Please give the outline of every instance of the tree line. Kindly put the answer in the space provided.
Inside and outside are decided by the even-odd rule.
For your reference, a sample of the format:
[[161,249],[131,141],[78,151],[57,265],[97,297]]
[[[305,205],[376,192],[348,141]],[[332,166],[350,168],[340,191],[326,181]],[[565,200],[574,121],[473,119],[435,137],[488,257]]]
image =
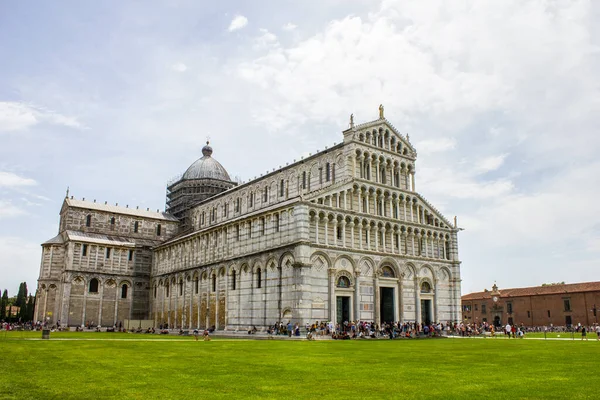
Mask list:
[[[4,289],[2,293],[2,297],[0,299],[0,321],[9,322],[25,322],[32,321],[34,316],[35,302],[35,296],[28,294],[27,286],[26,282],[23,282],[19,285],[19,289],[17,295],[13,297],[9,297],[8,290]],[[17,311],[13,316],[12,307],[16,307]]]

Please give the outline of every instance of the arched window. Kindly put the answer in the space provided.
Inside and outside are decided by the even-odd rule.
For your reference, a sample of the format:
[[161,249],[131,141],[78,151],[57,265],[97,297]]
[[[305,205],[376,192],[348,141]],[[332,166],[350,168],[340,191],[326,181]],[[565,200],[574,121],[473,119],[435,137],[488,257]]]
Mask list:
[[392,268],[388,266],[384,266],[381,271],[383,277],[392,278],[396,277]]
[[154,285],[154,291],[153,295],[155,299],[157,296],[157,287],[158,286]]
[[197,276],[196,275],[194,282],[194,286],[195,294],[198,294],[199,290],[199,280]]
[[345,276],[342,276],[338,278],[337,287],[342,288],[349,288],[350,286],[350,282],[349,278]]
[[127,297],[128,288],[126,284],[123,284],[121,288],[121,297],[122,299],[126,299]]
[[86,227],[91,227],[91,220],[92,216],[91,215],[87,215],[86,218]]
[[89,293],[98,293],[98,289],[99,283],[97,279],[95,278],[94,278],[90,280],[89,285]]
[[330,163],[326,163],[326,181],[330,181],[331,177],[331,172]]
[[162,231],[161,227],[161,224],[157,224],[156,233],[157,236],[161,236],[161,232],[162,234],[161,229]]
[[183,295],[183,281],[182,279],[179,283],[179,294],[180,296]]
[[234,271],[236,270],[232,271],[232,290],[236,290],[236,280],[237,274],[236,276],[236,271]]
[[212,291],[215,292],[216,292],[216,276],[214,273],[212,276]]
[[421,286],[421,293],[430,293],[431,291],[431,287],[429,283],[427,282],[423,282]]
[[169,297],[169,285],[167,285],[169,284],[165,285],[165,297]]
[[279,232],[280,227],[279,224],[279,215],[277,212],[275,215],[274,213],[274,218],[275,232]]
[[114,230],[115,224],[115,217],[111,217],[110,222],[110,227],[111,225],[110,229],[113,230]]
[[257,288],[261,288],[262,286],[262,272],[260,268],[257,271]]
[[134,233],[138,233],[139,229],[139,221],[135,221],[134,224]]

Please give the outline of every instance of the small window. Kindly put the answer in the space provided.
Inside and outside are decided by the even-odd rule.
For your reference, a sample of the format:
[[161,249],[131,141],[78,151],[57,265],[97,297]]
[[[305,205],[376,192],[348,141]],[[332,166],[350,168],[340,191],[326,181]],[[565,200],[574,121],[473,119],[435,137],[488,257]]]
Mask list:
[[232,290],[236,290],[236,271],[234,271],[236,270],[232,271]]
[[550,310],[547,310],[547,314],[548,318],[551,318],[551,315]]
[[212,277],[212,291],[215,292],[216,292],[216,275],[213,274]]
[[252,221],[248,221],[248,238],[251,238],[252,236]]
[[198,294],[199,290],[199,280],[197,276],[194,281],[194,286],[195,294]]
[[278,214],[274,214],[274,220],[275,228],[275,232],[279,232],[280,227],[279,224],[279,214],[277,213]]
[[264,203],[268,202],[268,187],[265,187],[264,190],[263,197],[263,201]]
[[83,257],[87,256],[88,249],[88,245],[87,244],[83,244],[82,247],[82,255]]
[[128,286],[125,284],[123,284],[121,288],[121,297],[122,299],[126,299],[127,298]]
[[302,176],[302,189],[306,189],[306,173],[307,172],[303,171]]
[[96,278],[94,278],[90,280],[89,285],[89,293],[98,293],[99,282],[98,281]]
[[282,178],[280,181],[280,191],[279,196],[282,197],[284,196],[285,186],[284,181]]
[[169,286],[168,283],[165,287],[165,297],[167,297],[168,299],[169,295]]
[[156,234],[157,236],[161,236],[162,230],[161,224],[158,224],[156,230]]
[[235,226],[236,230],[236,240],[240,241],[240,228],[239,224]]
[[325,172],[326,176],[326,180],[327,182],[330,181],[331,177],[331,172],[330,163],[326,163],[326,168]]
[[128,255],[128,261],[132,261],[133,259],[134,254],[134,250],[129,250]]
[[250,193],[249,195],[248,204],[249,207],[253,207],[254,203],[254,193]]
[[157,286],[155,284],[153,291],[153,295],[155,299],[157,296]]
[[106,259],[110,259],[111,253],[111,249],[112,248],[108,247],[106,249]]
[[323,169],[321,168],[319,168],[319,183],[322,184],[323,182]]
[[342,238],[342,228],[341,226],[337,226],[336,229],[336,235],[338,240],[341,240]]
[[114,230],[115,222],[115,217],[111,217],[110,222],[111,228],[110,226],[111,230]]
[[183,281],[180,281],[179,284],[179,294],[180,296],[183,295]]
[[225,203],[223,210],[223,217],[226,218],[228,217],[228,203]]
[[531,314],[530,311],[527,311],[527,317],[530,318],[531,318]]
[[512,303],[508,303],[506,304],[507,306],[507,312],[508,314],[512,314],[513,312],[513,307]]
[[482,304],[481,307],[481,312],[482,314],[486,314],[487,313],[487,309],[486,304]]
[[91,223],[92,217],[91,215],[87,215],[86,218],[86,227],[91,227]]
[[337,287],[342,288],[349,288],[350,286],[350,282],[349,278],[345,276],[340,276],[337,282]]
[[138,233],[139,229],[139,221],[135,221],[134,224],[134,233]]
[[266,227],[265,229],[266,223],[265,217],[261,217],[260,222],[261,235],[264,235],[265,233]]
[[571,311],[570,299],[563,299],[564,307],[564,311]]
[[257,288],[261,288],[262,286],[262,281],[261,270],[260,267],[257,271]]

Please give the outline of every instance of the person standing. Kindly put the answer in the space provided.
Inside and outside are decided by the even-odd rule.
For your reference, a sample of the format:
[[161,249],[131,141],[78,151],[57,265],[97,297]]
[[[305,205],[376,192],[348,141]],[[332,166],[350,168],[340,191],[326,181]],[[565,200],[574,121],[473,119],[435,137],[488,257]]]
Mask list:
[[596,325],[596,330],[595,328],[597,335],[597,341],[600,340],[600,325]]
[[584,338],[587,342],[587,334],[586,327],[584,326],[582,326],[582,331],[581,329],[582,335],[581,341],[582,340],[584,340]]
[[508,337],[509,338],[510,338],[512,329],[511,330],[511,325],[507,323],[507,325],[505,327],[505,333]]

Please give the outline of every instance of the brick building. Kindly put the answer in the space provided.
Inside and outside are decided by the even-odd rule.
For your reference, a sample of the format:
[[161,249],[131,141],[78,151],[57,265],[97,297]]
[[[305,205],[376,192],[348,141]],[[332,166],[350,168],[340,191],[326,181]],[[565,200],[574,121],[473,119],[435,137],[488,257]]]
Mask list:
[[598,322],[597,309],[600,305],[600,282],[585,282],[587,283],[563,284],[555,284],[543,286],[521,288],[499,289],[495,284],[491,290],[467,294],[461,297],[462,304],[463,320],[468,323],[493,322],[496,326],[503,325],[507,323],[528,326],[568,326],[580,324],[588,326]]

